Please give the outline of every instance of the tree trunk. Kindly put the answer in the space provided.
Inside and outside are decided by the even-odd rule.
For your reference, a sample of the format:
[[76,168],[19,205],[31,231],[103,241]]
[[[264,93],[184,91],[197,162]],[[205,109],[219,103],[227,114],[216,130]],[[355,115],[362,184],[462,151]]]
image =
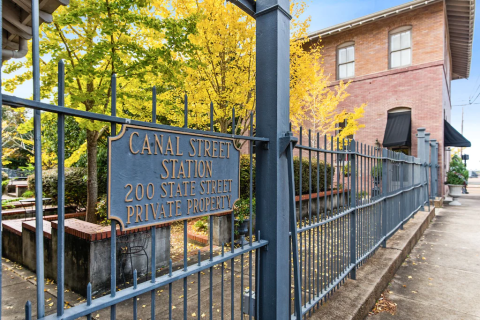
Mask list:
[[91,131],[87,129],[87,195],[86,218],[86,222],[97,223],[96,209],[96,205],[98,197],[98,191],[97,168],[97,145],[98,131]]

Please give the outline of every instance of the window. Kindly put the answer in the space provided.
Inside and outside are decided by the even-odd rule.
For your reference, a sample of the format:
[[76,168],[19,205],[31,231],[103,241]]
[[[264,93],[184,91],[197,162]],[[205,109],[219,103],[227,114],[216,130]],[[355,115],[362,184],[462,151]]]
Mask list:
[[355,61],[354,42],[347,42],[338,47],[337,60],[338,65],[337,68],[337,77],[339,80],[342,79],[350,78],[354,77],[355,65]]
[[393,30],[390,34],[390,68],[396,68],[411,65],[412,58],[411,41],[411,27],[404,27]]

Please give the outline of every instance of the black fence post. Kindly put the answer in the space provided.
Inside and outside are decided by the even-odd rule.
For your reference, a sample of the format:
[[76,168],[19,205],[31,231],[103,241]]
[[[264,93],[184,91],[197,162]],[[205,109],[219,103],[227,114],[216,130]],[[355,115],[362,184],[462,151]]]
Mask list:
[[[417,131],[417,158],[419,159],[420,165],[419,179],[419,183],[422,184],[424,183],[423,173],[421,172],[426,159],[425,152],[425,128],[418,128]],[[423,187],[420,187],[419,190],[418,194],[421,206],[421,210],[425,212],[425,209],[423,197],[422,193]]]
[[357,175],[356,168],[356,142],[352,139],[350,143],[350,147],[351,155],[350,153],[351,179],[351,187],[350,208],[353,209],[350,214],[350,262],[353,266],[350,275],[351,279],[356,280],[356,267],[357,263],[356,250],[356,218],[357,196],[357,192],[356,179]]
[[388,202],[386,196],[389,191],[388,180],[388,160],[387,160],[389,153],[388,149],[383,148],[382,151],[382,195],[383,199],[382,204],[382,236],[383,240],[382,243],[382,247],[386,248],[387,235],[388,213]]
[[436,153],[436,148],[437,144],[436,139],[432,139],[430,144],[431,148],[431,164],[430,168],[431,176],[431,199],[435,201],[438,185],[437,187],[436,169],[437,167],[438,157]]
[[425,133],[425,137],[424,152],[425,158],[423,162],[424,172],[423,174],[423,171],[421,175],[425,177],[423,191],[424,189],[424,202],[427,201],[428,207],[428,211],[430,211],[430,195],[429,197],[431,187],[429,181],[429,167],[431,163],[430,146],[430,133]]
[[260,302],[259,309],[259,319],[289,319],[289,271],[289,231],[288,170],[285,150],[281,150],[280,138],[284,137],[289,128],[289,65],[290,27],[289,0],[258,0],[256,4],[256,64],[257,68],[256,87],[257,108],[256,113],[256,135],[270,139],[268,144],[257,145],[256,152],[256,166],[257,229],[261,231],[263,239],[268,240],[268,250],[260,250],[259,298]]
[[400,159],[399,166],[399,172],[400,188],[401,192],[400,199],[400,215],[402,220],[400,229],[404,230],[403,229],[406,214],[409,214],[406,212],[405,199],[405,193],[404,180],[405,176],[404,171],[404,162],[406,158],[405,154],[401,153],[398,155],[400,156],[399,161]]

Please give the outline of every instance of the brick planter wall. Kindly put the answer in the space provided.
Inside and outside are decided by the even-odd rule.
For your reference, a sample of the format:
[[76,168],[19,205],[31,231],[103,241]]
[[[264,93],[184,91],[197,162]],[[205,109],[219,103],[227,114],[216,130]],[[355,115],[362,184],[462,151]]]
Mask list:
[[[65,270],[69,270],[65,274],[65,284],[74,291],[86,295],[86,287],[90,281],[92,287],[92,294],[105,290],[110,290],[110,259],[111,227],[98,225],[78,220],[66,220],[65,225]],[[123,282],[121,265],[124,264],[126,281],[131,281],[133,272],[130,259],[124,260],[121,254],[121,247],[126,245],[119,242],[126,238],[132,240],[139,236],[139,232],[150,232],[150,227],[136,229],[131,231],[123,232],[117,226],[117,244],[116,265],[117,285],[122,286]],[[167,265],[170,248],[170,224],[164,224],[156,227],[156,269]],[[144,276],[146,272],[150,272],[150,266],[144,256],[132,256],[133,268],[137,270],[139,276]],[[52,239],[54,256],[53,267],[56,271],[57,234],[58,222],[52,221]],[[151,257],[150,240],[148,238],[145,250],[150,261]]]
[[[22,223],[22,247],[23,265],[29,269],[35,272],[36,270],[36,248],[35,229],[36,220],[27,220]],[[44,274],[46,278],[54,278],[56,275],[56,268],[55,271],[52,268],[52,262],[53,258],[52,249],[51,224],[49,221],[43,220],[44,262]]]
[[2,256],[23,265],[22,230],[22,220],[11,220],[2,222],[3,231],[2,229]]
[[[320,192],[318,194],[318,202],[320,215],[325,212],[325,205],[326,207],[326,212],[329,213],[332,207],[336,211],[337,205],[341,208],[348,199],[348,195],[347,190],[343,191],[333,190],[334,191]],[[302,195],[302,217],[309,217],[309,195]],[[312,213],[312,217],[316,217],[317,213],[317,193],[312,193],[311,209]],[[296,206],[297,222],[299,218],[300,206],[300,197],[296,196]]]

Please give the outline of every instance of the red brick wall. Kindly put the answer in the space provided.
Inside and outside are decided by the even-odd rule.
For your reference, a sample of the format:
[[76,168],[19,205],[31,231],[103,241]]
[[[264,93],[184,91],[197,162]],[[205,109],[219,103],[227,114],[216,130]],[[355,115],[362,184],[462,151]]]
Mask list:
[[[348,111],[366,102],[365,116],[360,122],[366,126],[355,135],[355,140],[374,146],[377,139],[382,144],[386,125],[388,110],[398,107],[411,107],[412,117],[412,155],[416,156],[417,152],[416,134],[417,128],[424,127],[431,133],[431,139],[435,139],[439,142],[440,190],[443,190],[444,163],[445,156],[443,142],[443,125],[444,113],[450,120],[450,60],[444,67],[444,60],[449,56],[445,34],[445,19],[443,3],[438,3],[334,35],[322,39],[326,75],[330,73],[332,81],[336,78],[336,54],[337,46],[347,41],[355,41],[355,77],[347,91],[351,94],[339,107]],[[388,54],[389,30],[406,25],[412,26],[412,66],[389,70]],[[338,83],[334,80],[331,88]]]
[[336,80],[336,50],[338,46],[348,41],[355,41],[355,76],[357,77],[385,71],[389,69],[388,54],[389,31],[402,26],[412,26],[412,65],[420,65],[428,62],[444,60],[444,19],[443,3],[437,3],[372,23],[346,31],[331,36],[325,37],[321,40],[325,62],[325,74],[331,74],[331,81]]

